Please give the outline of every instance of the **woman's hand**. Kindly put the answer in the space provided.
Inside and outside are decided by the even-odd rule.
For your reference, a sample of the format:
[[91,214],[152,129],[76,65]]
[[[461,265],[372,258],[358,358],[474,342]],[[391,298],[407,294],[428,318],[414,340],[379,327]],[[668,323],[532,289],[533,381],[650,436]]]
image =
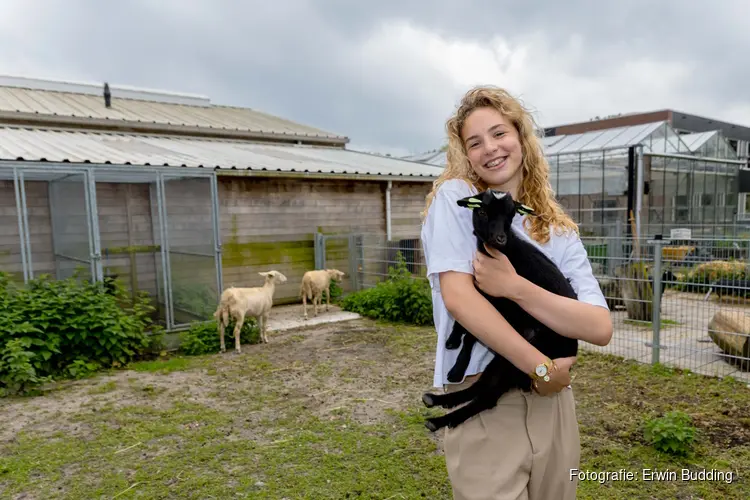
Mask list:
[[516,272],[513,266],[507,257],[502,253],[495,249],[485,245],[485,248],[492,257],[489,257],[480,252],[478,252],[473,262],[475,281],[480,290],[491,296],[501,298],[501,297],[510,298],[514,296],[519,283],[522,278]]
[[540,395],[545,396],[559,392],[570,384],[572,380],[570,373],[570,369],[577,359],[576,357],[554,358],[553,363],[558,367],[550,372],[550,380],[546,382],[542,380],[538,381],[535,385],[535,389]]

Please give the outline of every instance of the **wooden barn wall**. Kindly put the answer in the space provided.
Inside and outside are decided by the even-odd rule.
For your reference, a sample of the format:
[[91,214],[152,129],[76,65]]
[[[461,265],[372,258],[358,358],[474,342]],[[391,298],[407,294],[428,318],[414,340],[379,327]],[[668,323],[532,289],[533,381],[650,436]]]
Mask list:
[[[357,182],[334,180],[301,180],[266,178],[241,178],[219,177],[219,188],[223,250],[224,286],[259,286],[264,279],[256,273],[274,269],[284,274],[289,280],[276,289],[275,303],[289,303],[298,301],[300,281],[305,271],[314,269],[314,232],[345,235],[352,232],[385,234],[385,184],[381,182]],[[327,267],[337,268],[349,274],[348,239],[329,240],[327,247]],[[345,291],[350,285],[348,275],[343,284]]]
[[[47,182],[27,181],[25,183],[28,223],[30,228],[29,233],[29,240],[32,250],[32,264],[35,275],[47,273],[54,273],[54,259],[52,251],[52,238]],[[13,180],[1,180],[0,185],[0,270],[10,273],[19,281],[23,281],[23,271],[16,202],[15,189]]]
[[425,199],[431,188],[431,183],[422,183],[408,182],[398,183],[394,182],[391,191],[391,203],[392,215],[391,219],[392,239],[419,239],[421,230],[421,213],[424,209],[425,205]]
[[[367,266],[374,265],[384,273],[389,251],[386,244],[385,199],[386,182],[360,181],[218,177],[224,286],[259,286],[264,280],[257,272],[275,269],[287,275],[288,282],[277,289],[275,303],[290,303],[299,301],[299,285],[304,272],[314,268],[314,233],[337,234],[357,233],[371,236],[366,249]],[[97,183],[97,201],[104,273],[118,274],[127,286],[157,296],[163,287],[158,221],[154,189],[148,184],[121,184]],[[172,282],[175,306],[208,318],[215,307],[216,290],[211,217],[210,184],[206,178],[165,182],[166,207],[170,236]],[[35,273],[55,273],[47,182],[25,182]],[[391,193],[393,241],[418,240],[420,231],[420,215],[430,183],[393,182]],[[56,243],[65,253],[85,257],[87,244],[82,186],[75,183],[57,187],[54,194],[65,203],[65,217],[56,219],[66,237]],[[22,275],[15,196],[12,181],[0,181],[0,269]],[[337,268],[349,274],[349,241],[344,237],[328,241],[326,266]],[[343,284],[345,291],[352,288],[348,275]]]

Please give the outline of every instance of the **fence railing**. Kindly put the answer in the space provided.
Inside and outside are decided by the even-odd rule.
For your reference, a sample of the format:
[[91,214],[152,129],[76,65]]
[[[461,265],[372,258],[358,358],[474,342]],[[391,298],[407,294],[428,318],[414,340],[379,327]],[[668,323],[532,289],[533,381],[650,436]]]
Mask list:
[[[659,363],[712,376],[732,376],[750,382],[750,284],[748,260],[750,256],[750,239],[695,239],[676,241],[655,238],[639,241],[623,237],[582,237],[593,270],[609,306],[614,328],[613,340],[605,347],[582,343],[583,348],[649,363]],[[387,278],[389,268],[397,265],[400,255],[410,272],[416,277],[426,277],[426,267],[419,238],[388,241],[380,235],[364,235],[357,238],[352,268],[358,270],[358,289],[370,287]]]

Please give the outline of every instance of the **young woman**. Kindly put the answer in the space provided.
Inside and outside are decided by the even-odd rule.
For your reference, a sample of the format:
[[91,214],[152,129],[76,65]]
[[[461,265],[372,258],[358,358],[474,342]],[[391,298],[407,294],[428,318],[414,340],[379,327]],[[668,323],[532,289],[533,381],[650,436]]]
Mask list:
[[[496,352],[534,379],[535,392],[512,391],[501,398],[497,406],[478,415],[454,429],[445,429],[444,442],[446,464],[456,500],[525,499],[547,499],[562,500],[575,498],[577,482],[570,470],[579,467],[580,443],[570,373],[575,357],[551,360],[522,338],[475,288],[475,284],[488,295],[511,299],[534,317],[562,335],[603,346],[611,340],[612,325],[607,305],[593,273],[575,224],[556,202],[548,179],[549,169],[533,126],[533,119],[517,100],[501,89],[483,86],[466,92],[454,116],[447,121],[448,142],[447,165],[428,196],[421,236],[433,295],[434,318],[438,336],[434,386],[456,391],[474,383]],[[492,250],[492,259],[477,253],[470,210],[457,206],[456,201],[490,187],[507,192],[537,213],[538,217],[515,215],[512,228],[547,254],[571,281],[579,297],[577,301],[552,294],[518,276],[506,256]],[[448,350],[443,346],[456,320],[477,338],[464,382],[449,385],[447,375],[460,350]]]

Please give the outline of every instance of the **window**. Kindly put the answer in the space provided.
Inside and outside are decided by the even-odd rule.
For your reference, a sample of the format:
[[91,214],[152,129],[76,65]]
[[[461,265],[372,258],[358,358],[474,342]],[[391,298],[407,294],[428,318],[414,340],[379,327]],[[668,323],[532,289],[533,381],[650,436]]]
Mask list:
[[678,195],[672,197],[672,221],[680,223],[688,223],[690,218],[689,216],[688,195]]
[[617,200],[609,199],[598,199],[593,201],[593,218],[595,223],[608,224],[614,223],[618,220],[618,216],[620,212],[617,208]]
[[738,213],[737,218],[739,220],[750,220],[750,196],[747,195],[750,193],[739,193]]

